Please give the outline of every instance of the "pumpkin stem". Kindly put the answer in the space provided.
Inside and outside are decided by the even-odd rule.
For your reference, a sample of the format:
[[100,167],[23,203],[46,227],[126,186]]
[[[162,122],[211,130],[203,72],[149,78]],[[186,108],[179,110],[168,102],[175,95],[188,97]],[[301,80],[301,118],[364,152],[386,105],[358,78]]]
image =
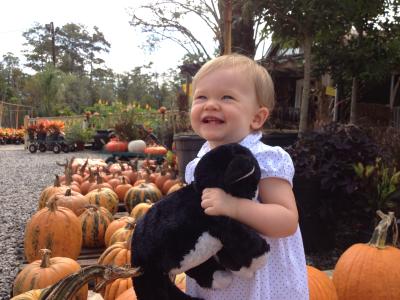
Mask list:
[[40,249],[39,251],[41,254],[41,262],[40,267],[43,268],[47,268],[49,267],[51,263],[50,262],[51,250],[47,249]]
[[60,187],[61,186],[60,181],[60,179],[58,175],[56,174],[55,176],[54,187]]
[[99,208],[100,207],[94,204],[87,204],[86,206],[85,204],[85,209],[91,209],[95,211],[95,212],[98,211]]
[[119,278],[126,278],[139,276],[140,272],[139,268],[127,268],[110,266],[96,265],[92,265],[83,268],[79,271],[72,274],[66,277],[50,287],[41,294],[40,299],[43,300],[59,300],[72,299],[72,296],[76,294],[79,289],[83,286],[89,281],[97,277],[101,277],[103,281],[101,282],[100,287],[104,287],[104,285],[115,280]]
[[[372,236],[370,241],[367,244],[375,247],[379,249],[383,249],[386,247],[386,243],[387,233],[389,227],[395,219],[394,214],[394,212],[388,212],[388,214],[384,214],[384,213],[378,209],[377,214],[381,219],[381,220],[375,228]],[[398,241],[394,241],[395,244]]]
[[65,193],[65,196],[71,196],[72,195],[71,188],[68,188]]
[[47,206],[48,209],[52,212],[53,212],[57,210],[57,203],[56,205],[57,200],[57,196],[53,197],[51,197],[48,201],[46,206]]

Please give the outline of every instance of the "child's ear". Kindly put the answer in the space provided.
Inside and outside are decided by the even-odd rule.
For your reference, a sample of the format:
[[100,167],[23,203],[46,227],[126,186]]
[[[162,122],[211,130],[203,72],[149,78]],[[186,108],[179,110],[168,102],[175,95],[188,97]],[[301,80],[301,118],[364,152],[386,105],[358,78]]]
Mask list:
[[269,109],[265,107],[260,107],[257,112],[254,116],[250,126],[252,130],[259,130],[263,125],[268,118],[269,116]]

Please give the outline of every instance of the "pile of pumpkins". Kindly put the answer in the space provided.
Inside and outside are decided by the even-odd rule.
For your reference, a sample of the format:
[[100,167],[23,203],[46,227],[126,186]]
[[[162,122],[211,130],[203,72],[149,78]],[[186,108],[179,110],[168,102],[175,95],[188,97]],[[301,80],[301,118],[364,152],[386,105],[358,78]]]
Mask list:
[[141,140],[133,140],[129,142],[121,140],[116,137],[115,138],[111,138],[109,142],[104,146],[106,151],[111,152],[126,152],[126,151],[134,153],[142,153],[152,155],[164,155],[167,153],[167,149],[163,146],[155,144],[147,145],[145,141]]
[[[154,161],[148,160],[106,165],[102,162],[94,166],[87,160],[71,160],[63,164],[65,171],[63,176],[56,176],[54,184],[44,189],[39,198],[38,211],[31,218],[26,226],[24,244],[25,256],[29,263],[16,277],[13,290],[14,299],[38,299],[46,286],[52,285],[80,269],[79,265],[76,261],[82,248],[106,248],[97,261],[97,265],[127,266],[130,262],[130,239],[135,228],[136,220],[142,216],[150,209],[152,204],[160,200],[165,195],[181,188],[184,184],[175,177],[173,169],[168,164],[157,166]],[[394,214],[381,214],[382,221],[374,233],[373,238],[369,244],[356,244],[351,247],[340,257],[334,271],[332,280],[323,272],[311,266],[307,266],[310,295],[310,299],[352,299],[400,299],[400,250],[394,247],[385,245],[387,231],[390,224],[395,224]],[[136,299],[130,278],[121,278],[107,284],[100,292],[106,300],[117,300]],[[86,282],[80,282],[81,289],[75,295],[75,299],[87,299],[88,290]],[[114,219],[120,203],[124,203],[128,215]],[[177,286],[185,291],[185,275],[181,274],[174,279]]]

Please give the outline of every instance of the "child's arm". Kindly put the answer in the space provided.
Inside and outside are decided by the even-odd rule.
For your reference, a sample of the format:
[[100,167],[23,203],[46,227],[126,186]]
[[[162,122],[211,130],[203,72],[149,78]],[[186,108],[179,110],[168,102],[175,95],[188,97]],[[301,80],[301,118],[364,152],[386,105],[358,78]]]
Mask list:
[[270,177],[260,180],[259,189],[260,202],[236,198],[226,193],[222,189],[214,188],[208,188],[203,191],[201,206],[205,209],[205,213],[211,215],[224,215],[235,219],[253,228],[261,234],[271,237],[285,237],[291,235],[296,231],[298,223],[298,214],[294,196],[291,185],[285,180],[279,178]]

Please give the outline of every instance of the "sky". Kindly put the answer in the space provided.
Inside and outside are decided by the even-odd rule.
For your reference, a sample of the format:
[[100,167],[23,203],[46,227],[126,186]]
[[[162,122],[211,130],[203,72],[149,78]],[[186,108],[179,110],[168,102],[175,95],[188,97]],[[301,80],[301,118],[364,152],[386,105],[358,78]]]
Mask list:
[[162,44],[160,49],[151,55],[138,48],[145,41],[143,36],[129,24],[130,18],[128,10],[147,0],[51,0],[13,0],[11,1],[2,1],[0,21],[0,60],[8,51],[21,58],[21,63],[25,62],[21,53],[24,48],[23,44],[26,40],[22,37],[22,33],[32,27],[36,21],[41,24],[53,22],[55,27],[64,25],[68,23],[84,24],[91,33],[93,26],[97,26],[111,45],[110,53],[101,56],[106,62],[106,66],[118,73],[128,72],[137,66],[141,66],[151,61],[155,64],[153,70],[161,73],[170,68],[176,68],[185,51],[173,42]]

